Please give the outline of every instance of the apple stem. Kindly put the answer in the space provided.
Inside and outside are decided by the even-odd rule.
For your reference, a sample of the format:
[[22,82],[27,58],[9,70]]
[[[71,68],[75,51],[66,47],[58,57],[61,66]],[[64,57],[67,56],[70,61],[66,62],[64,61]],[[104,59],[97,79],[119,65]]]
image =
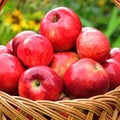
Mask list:
[[34,82],[36,87],[37,85],[39,88],[40,84],[39,80],[35,80]]
[[53,17],[52,22],[55,23],[59,20],[59,15],[57,14],[56,13]]

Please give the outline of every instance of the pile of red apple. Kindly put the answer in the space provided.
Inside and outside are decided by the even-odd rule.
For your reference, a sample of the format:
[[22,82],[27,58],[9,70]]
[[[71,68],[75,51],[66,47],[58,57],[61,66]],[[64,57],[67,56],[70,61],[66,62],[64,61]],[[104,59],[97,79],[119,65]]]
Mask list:
[[[5,92],[11,95],[17,95],[28,98],[32,100],[50,100],[54,101],[64,99],[64,95],[65,96],[71,99],[82,98],[88,98],[97,95],[106,93],[106,92],[114,89],[120,85],[120,48],[111,48],[109,41],[102,31],[95,28],[87,27],[83,27],[80,19],[78,15],[72,10],[68,8],[64,7],[59,7],[49,11],[44,17],[40,24],[40,28],[38,33],[28,30],[23,31],[14,36],[12,40],[7,43],[6,46],[0,45],[0,90]],[[64,93],[63,98],[60,96]]]

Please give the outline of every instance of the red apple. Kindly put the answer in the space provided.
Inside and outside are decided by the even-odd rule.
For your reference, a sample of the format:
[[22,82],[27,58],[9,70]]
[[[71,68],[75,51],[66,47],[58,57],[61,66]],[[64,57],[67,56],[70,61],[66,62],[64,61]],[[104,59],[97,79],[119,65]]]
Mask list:
[[64,100],[68,100],[72,99],[63,92],[59,98],[58,101]]
[[17,49],[20,42],[30,36],[34,34],[36,34],[36,32],[28,30],[24,30],[26,31],[23,31],[17,34],[13,39],[12,46],[13,50],[13,54],[16,55],[17,55]]
[[18,80],[20,76],[24,71],[24,68],[21,64],[17,58],[17,57],[14,56],[10,54],[4,53],[2,54],[0,54],[0,69],[1,67],[0,74],[0,90],[13,95],[16,94],[17,94],[18,82]]
[[107,59],[103,65],[105,69],[108,73],[110,78],[110,86],[109,90],[113,90],[114,89],[120,85],[120,62],[116,61],[118,60],[112,59]]
[[9,50],[12,55],[13,53],[13,49],[12,45],[13,43],[13,39],[12,39],[9,41],[8,42],[6,45],[7,49]]
[[63,77],[65,72],[71,64],[78,60],[79,58],[77,54],[73,52],[69,52],[71,51],[67,52],[60,52],[54,53],[52,61],[50,65],[49,65],[62,79]]
[[114,49],[113,47],[110,51],[110,58],[112,58],[118,61],[119,63],[120,61],[120,48],[116,47]]
[[109,85],[109,76],[107,72],[100,63],[99,63],[92,59],[88,58],[84,58],[82,59],[81,59],[71,65],[66,72],[64,78],[64,83],[66,94],[70,96],[72,98],[86,98],[91,97],[95,95],[103,94],[108,91]]
[[19,94],[20,96],[28,98],[34,100],[49,100],[56,101],[60,96],[63,90],[63,82],[59,76],[49,67],[41,65],[42,66],[33,67],[26,70],[21,76],[19,80],[18,89],[19,87]]
[[4,45],[0,45],[0,54],[3,53],[7,53],[11,54],[10,50],[5,46]]
[[104,33],[94,28],[89,28],[87,29],[83,29],[83,30],[79,35],[77,39],[76,44],[77,52],[80,58],[90,58],[95,60],[101,63],[105,61],[108,58],[110,49],[110,43],[106,36],[105,37]]
[[69,49],[75,46],[76,39],[79,34],[80,33],[82,29],[82,25],[78,15],[72,10],[70,8],[62,7],[59,7],[55,8],[51,10],[46,14],[41,22],[40,27],[40,34],[41,34],[47,37],[51,42],[53,46],[55,51],[64,51]]
[[27,38],[23,41],[20,42],[18,47],[17,49],[17,53],[18,57],[25,66],[30,67],[41,65],[48,65],[51,61],[53,57],[53,48],[50,42],[47,38],[42,35],[37,34],[33,34],[35,35],[32,35]]
[[93,29],[97,29],[93,27],[82,27],[82,32],[83,32],[90,29],[90,30]]

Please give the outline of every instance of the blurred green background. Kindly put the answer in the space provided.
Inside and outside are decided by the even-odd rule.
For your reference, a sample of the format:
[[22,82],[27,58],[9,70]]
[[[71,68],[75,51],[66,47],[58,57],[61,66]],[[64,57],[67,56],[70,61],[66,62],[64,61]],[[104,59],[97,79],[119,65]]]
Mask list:
[[42,0],[44,1],[38,0],[34,0],[36,1],[30,0],[9,0],[4,7],[0,12],[0,44],[6,45],[7,42],[12,39],[15,35],[21,31],[26,30],[32,30],[37,32],[39,31],[40,23],[40,22],[46,13],[50,10],[59,6],[65,6],[70,8],[76,12],[79,16],[81,20],[83,26],[95,27],[96,28],[102,31],[108,38],[111,43],[111,47],[120,47],[120,9],[118,9],[112,1],[113,0],[89,0],[85,1],[81,0],[73,0],[75,1],[67,0]]

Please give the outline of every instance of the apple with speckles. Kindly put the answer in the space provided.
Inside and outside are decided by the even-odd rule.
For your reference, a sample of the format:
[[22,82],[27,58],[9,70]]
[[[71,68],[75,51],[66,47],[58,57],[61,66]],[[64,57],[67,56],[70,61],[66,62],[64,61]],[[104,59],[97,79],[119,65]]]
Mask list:
[[102,63],[108,58],[110,50],[110,43],[109,41],[103,32],[97,29],[90,27],[92,28],[88,27],[87,28],[83,28],[82,32],[81,32],[77,38],[76,42],[76,46],[77,52],[80,58],[90,58],[95,60],[100,63]]
[[0,54],[5,53],[11,54],[11,52],[6,46],[2,45],[0,45]]
[[120,48],[118,47],[113,47],[115,48],[111,48],[110,53],[110,58],[117,60],[119,63],[120,61]]
[[24,40],[28,37],[34,34],[38,34],[36,32],[28,30],[24,30],[26,31],[22,31],[15,35],[13,39],[12,40],[12,47],[13,53],[16,57],[17,55],[17,49],[19,45],[20,42]]
[[56,51],[65,51],[70,49],[74,47],[75,45],[76,39],[79,34],[82,30],[82,26],[81,21],[79,17],[72,9],[65,7],[59,7],[55,8],[51,10],[47,13],[46,14],[42,20],[40,24],[40,34],[41,34],[47,37],[51,42],[53,46],[55,52]]
[[63,82],[59,76],[49,67],[41,65],[42,66],[33,67],[26,70],[21,76],[19,80],[18,88],[19,92],[19,94],[20,96],[34,100],[50,100],[54,101],[58,100],[58,99],[60,96],[63,90]]
[[108,73],[110,78],[110,85],[109,90],[113,90],[114,89],[120,85],[120,61],[119,63],[116,59],[112,58],[109,58],[111,59],[107,59],[104,63],[103,66]]
[[53,57],[53,48],[50,42],[47,38],[42,35],[38,34],[33,34],[35,35],[32,35],[27,38],[23,41],[20,42],[18,47],[17,50],[17,55],[18,57],[25,66],[29,68],[30,67],[32,67],[40,65],[48,65],[51,61]]
[[49,66],[63,79],[64,75],[66,71],[72,63],[76,62],[79,58],[77,54],[77,53],[69,51],[65,52],[58,52],[54,53],[53,58]]
[[10,94],[12,95],[16,95],[18,92],[18,81],[20,76],[24,71],[25,70],[23,66],[20,62],[18,58],[12,55],[7,53],[2,53],[4,54],[0,54],[0,69],[1,67],[0,74],[0,90]]
[[66,94],[72,98],[72,99],[81,98],[88,98],[97,95],[103,94],[107,92],[109,88],[109,80],[110,82],[109,76],[107,72],[101,64],[92,59],[88,58],[83,58],[74,63],[69,67],[64,76],[64,87]]

